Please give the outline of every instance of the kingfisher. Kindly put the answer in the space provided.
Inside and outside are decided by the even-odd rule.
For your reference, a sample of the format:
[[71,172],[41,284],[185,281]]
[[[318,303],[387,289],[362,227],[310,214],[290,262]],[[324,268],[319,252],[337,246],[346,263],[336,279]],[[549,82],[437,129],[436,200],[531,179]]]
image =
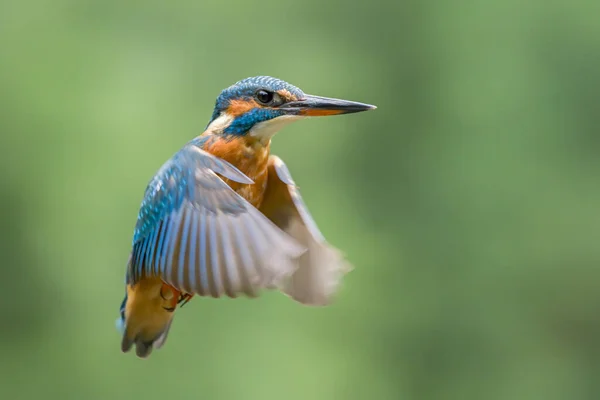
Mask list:
[[203,133],[190,141],[165,162],[147,185],[134,230],[131,251],[126,267],[125,290],[117,325],[122,335],[121,350],[128,353],[134,345],[138,357],[145,358],[166,342],[176,308],[184,305],[194,296],[218,298],[258,297],[262,290],[278,290],[299,303],[310,306],[324,306],[330,303],[342,279],[352,268],[342,252],[327,242],[310,214],[286,165],[279,157],[270,154],[271,138],[286,125],[302,118],[355,113],[375,109],[373,105],[305,94],[302,90],[282,80],[266,76],[258,76],[244,79],[223,90],[217,98],[212,116]]

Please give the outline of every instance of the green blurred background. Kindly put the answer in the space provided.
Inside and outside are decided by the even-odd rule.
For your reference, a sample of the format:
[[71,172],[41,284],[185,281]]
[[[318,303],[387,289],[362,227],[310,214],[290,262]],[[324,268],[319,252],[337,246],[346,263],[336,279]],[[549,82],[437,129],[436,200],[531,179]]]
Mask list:
[[[366,399],[600,399],[600,2],[590,1],[441,1],[170,1],[2,0],[0,4],[0,252],[1,264],[0,399]],[[282,78],[310,93],[377,104],[378,110],[364,114],[304,121],[287,128],[276,138],[272,149],[287,162],[326,238],[345,251],[355,266],[331,308],[305,308],[275,292],[254,300],[195,300],[178,312],[167,345],[145,361],[119,351],[120,338],[114,324],[123,294],[123,279],[134,223],[145,186],[160,165],[206,125],[219,90],[244,77],[264,74]]]

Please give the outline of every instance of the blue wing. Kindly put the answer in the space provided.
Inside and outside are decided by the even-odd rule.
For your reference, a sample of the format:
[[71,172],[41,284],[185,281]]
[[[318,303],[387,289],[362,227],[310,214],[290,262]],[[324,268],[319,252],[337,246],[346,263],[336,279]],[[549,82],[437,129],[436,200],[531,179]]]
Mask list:
[[147,187],[134,233],[132,254],[128,270],[128,283],[133,284],[144,276],[159,276],[167,283],[184,292],[204,296],[220,297],[224,294],[234,298],[241,292],[253,297],[260,288],[271,287],[295,271],[298,257],[306,250],[227,185],[216,173],[237,182],[248,184],[254,183],[233,165],[197,147],[203,143],[196,141],[188,144],[163,165]]

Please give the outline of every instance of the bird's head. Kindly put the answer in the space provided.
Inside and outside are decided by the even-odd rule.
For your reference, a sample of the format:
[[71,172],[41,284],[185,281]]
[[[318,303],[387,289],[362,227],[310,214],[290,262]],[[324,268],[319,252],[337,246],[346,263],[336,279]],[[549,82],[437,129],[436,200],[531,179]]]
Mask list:
[[267,141],[285,125],[295,120],[306,117],[335,115],[360,112],[375,109],[375,106],[351,101],[323,97],[305,94],[302,90],[284,81],[269,76],[257,76],[242,80],[223,90],[217,99],[212,117],[207,127],[208,131],[229,135],[250,136]]

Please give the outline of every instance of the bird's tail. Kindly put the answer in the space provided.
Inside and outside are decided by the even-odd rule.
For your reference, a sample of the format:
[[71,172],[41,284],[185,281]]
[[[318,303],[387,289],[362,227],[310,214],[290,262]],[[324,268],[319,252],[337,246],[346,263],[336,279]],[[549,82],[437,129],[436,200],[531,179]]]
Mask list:
[[141,358],[149,357],[153,349],[157,349],[163,346],[168,336],[179,297],[179,292],[170,286],[165,284],[158,278],[153,277],[141,280],[134,285],[127,285],[127,294],[123,302],[120,317],[117,321],[117,327],[122,334],[121,350],[128,353],[135,344],[136,355]]
[[124,331],[121,344],[121,350],[124,352],[128,352],[135,343],[135,351],[137,356],[141,358],[147,358],[151,353],[153,349],[159,349],[163,346],[167,339],[172,323],[172,318],[168,323],[165,329],[157,338],[153,340],[145,341],[138,337],[133,339]]
[[[165,328],[155,339],[145,340],[139,335],[132,337],[128,332],[126,327],[121,327],[122,335],[121,350],[124,352],[129,352],[135,343],[135,351],[137,356],[141,358],[147,358],[151,353],[153,349],[160,349],[166,341],[172,324],[172,318],[167,324]],[[119,326],[122,323],[120,319],[116,322]]]

